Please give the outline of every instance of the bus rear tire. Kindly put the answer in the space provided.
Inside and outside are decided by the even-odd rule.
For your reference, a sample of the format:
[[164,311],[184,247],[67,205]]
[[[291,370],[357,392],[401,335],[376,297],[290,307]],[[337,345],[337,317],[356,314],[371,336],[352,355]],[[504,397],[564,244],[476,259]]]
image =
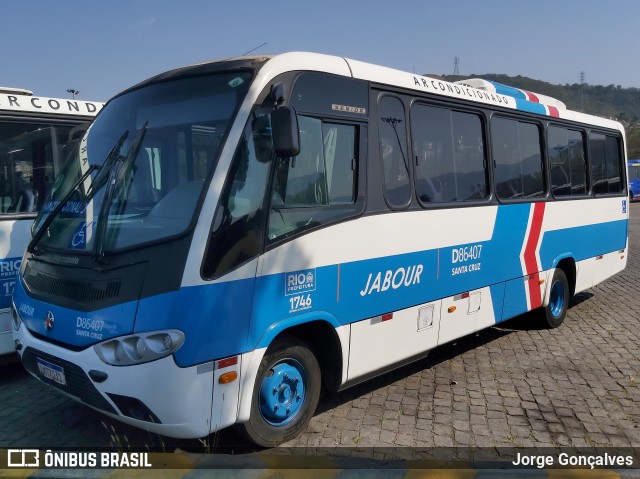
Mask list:
[[273,447],[290,440],[298,435],[305,429],[315,412],[320,395],[321,375],[318,361],[308,346],[303,342],[294,338],[282,338],[271,346],[261,361],[254,387],[249,421],[240,425],[244,434],[252,442],[263,447]]
[[568,309],[569,299],[569,287],[567,278],[563,270],[556,268],[550,286],[551,290],[548,305],[543,308],[543,319],[546,326],[551,329],[559,327],[564,321]]

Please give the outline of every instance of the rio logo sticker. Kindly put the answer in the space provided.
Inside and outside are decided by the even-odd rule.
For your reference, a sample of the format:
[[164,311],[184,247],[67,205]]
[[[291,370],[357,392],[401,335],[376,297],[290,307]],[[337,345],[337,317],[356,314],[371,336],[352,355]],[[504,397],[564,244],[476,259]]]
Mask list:
[[289,296],[291,295],[309,292],[316,290],[316,270],[314,269],[301,270],[293,272],[289,272],[285,273],[285,295]]
[[14,258],[10,258],[0,259],[0,308],[8,308],[11,304],[11,300],[18,272],[21,267],[22,257],[16,257]]

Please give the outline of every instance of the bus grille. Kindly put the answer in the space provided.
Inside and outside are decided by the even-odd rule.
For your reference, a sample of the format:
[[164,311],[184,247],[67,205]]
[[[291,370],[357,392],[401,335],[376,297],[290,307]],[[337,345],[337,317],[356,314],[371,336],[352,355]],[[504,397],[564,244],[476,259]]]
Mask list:
[[89,282],[57,277],[37,272],[27,271],[25,275],[25,281],[29,289],[37,293],[58,297],[81,303],[91,303],[105,300],[119,296],[121,285],[121,280],[111,281],[99,281]]
[[[88,405],[112,414],[118,414],[114,407],[105,399],[95,387],[86,373],[78,366],[74,364],[30,347],[27,347],[22,357],[22,361],[25,368],[33,375],[42,381],[61,390],[77,398],[81,401]],[[39,372],[37,362],[38,357],[59,366],[63,368],[67,384],[68,385],[64,386],[42,376]]]

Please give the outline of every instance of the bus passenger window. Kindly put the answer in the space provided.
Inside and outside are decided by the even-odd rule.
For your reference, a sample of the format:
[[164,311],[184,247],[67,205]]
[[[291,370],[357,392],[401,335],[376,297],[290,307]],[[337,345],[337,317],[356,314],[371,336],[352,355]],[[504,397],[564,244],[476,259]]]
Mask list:
[[488,198],[486,163],[482,122],[478,115],[444,108],[417,104],[412,109],[412,123],[414,158],[416,167],[416,193],[421,203],[442,203],[464,201],[482,200]]
[[581,132],[560,127],[550,126],[547,133],[548,153],[550,169],[551,185],[553,195],[557,197],[583,195],[587,194],[585,158],[583,137]]
[[619,193],[623,192],[622,169],[622,162],[618,140],[616,137],[592,132],[589,136],[589,146],[591,170],[591,178],[595,195]]
[[73,126],[40,123],[19,123],[7,122],[0,127],[0,214],[36,213],[50,192],[55,176],[61,169],[71,146],[78,141],[68,139]]
[[495,172],[496,192],[498,197],[503,200],[541,197],[545,196],[545,191],[540,142],[540,131],[537,125],[510,119],[495,117],[492,121],[492,140],[495,165]]
[[353,213],[357,195],[357,153],[356,149],[357,127],[352,125],[328,123],[318,119],[299,116],[300,138],[300,154],[293,158],[276,158],[270,198],[271,204],[268,232],[268,240],[273,241],[312,227],[328,223]]

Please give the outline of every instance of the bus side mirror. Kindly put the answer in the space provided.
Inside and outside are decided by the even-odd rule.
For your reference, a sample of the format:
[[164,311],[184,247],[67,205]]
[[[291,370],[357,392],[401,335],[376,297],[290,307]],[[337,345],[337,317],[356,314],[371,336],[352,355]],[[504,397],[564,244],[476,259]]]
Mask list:
[[285,158],[297,156],[300,150],[299,131],[297,116],[294,108],[289,106],[284,106],[274,110],[271,114],[271,123],[273,144],[276,155],[281,158]]

